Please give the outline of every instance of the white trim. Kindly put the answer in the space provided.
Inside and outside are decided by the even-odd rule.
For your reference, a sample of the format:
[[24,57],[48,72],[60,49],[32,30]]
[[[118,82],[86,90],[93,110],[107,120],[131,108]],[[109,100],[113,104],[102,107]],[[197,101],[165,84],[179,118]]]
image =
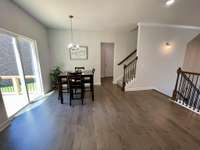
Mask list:
[[10,125],[10,121],[8,120],[4,121],[0,126],[0,132],[1,132],[5,129]]
[[198,112],[194,110],[193,109],[183,105],[178,102],[175,101],[169,98],[168,100],[171,102],[172,102],[182,107],[195,113],[199,115],[200,115],[200,112]]
[[45,96],[42,96],[38,98],[37,97],[34,101],[30,101],[30,103],[29,103],[18,111],[16,113],[9,117],[9,120],[11,120],[15,119],[18,115],[19,113],[20,115],[20,111],[21,112],[29,106],[34,103],[42,100],[46,98],[55,92],[56,91],[51,91],[46,94],[43,95]]
[[45,95],[44,92],[44,81],[42,77],[41,68],[40,62],[38,49],[37,42],[36,40],[33,40],[33,42],[34,48],[33,46],[35,55],[36,58],[37,68],[39,79],[41,92],[43,97]]
[[[138,29],[137,38],[137,54],[136,54],[138,57],[138,50],[140,50],[139,43],[140,45],[141,33],[141,27],[142,26],[138,25]],[[137,70],[137,67],[136,68]]]
[[137,87],[135,88],[125,88],[126,93],[127,92],[132,91],[141,91],[148,90],[157,89],[154,87]]
[[9,120],[13,120],[20,111],[24,109],[29,105],[32,103],[29,103],[23,107],[11,116],[10,115]]
[[123,75],[118,76],[114,81],[113,79],[113,84],[117,84],[118,81],[123,78]]
[[101,82],[97,82],[95,83],[93,84],[95,85],[101,85]]
[[24,68],[22,67],[24,67],[22,63],[21,54],[19,48],[19,44],[18,37],[12,37],[13,45],[15,56],[17,67],[18,72],[20,77],[20,80],[22,85],[22,89],[21,89],[23,94],[25,94],[27,101],[27,103],[30,103],[30,100],[28,91],[25,80]]
[[149,23],[142,22],[138,23],[139,28],[141,26],[152,26],[153,27],[154,26],[159,27],[163,27],[176,28],[189,29],[200,30],[200,26],[194,26],[180,25],[169,24],[155,23]]
[[152,89],[154,90],[161,93],[166,96],[171,97],[172,95],[173,94],[168,94],[164,92],[157,88]]

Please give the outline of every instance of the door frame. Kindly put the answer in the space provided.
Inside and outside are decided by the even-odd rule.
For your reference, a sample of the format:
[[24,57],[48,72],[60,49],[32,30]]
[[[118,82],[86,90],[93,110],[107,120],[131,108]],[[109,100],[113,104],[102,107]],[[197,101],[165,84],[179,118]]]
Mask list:
[[43,80],[41,72],[41,69],[39,56],[37,44],[37,41],[30,38],[26,36],[19,34],[16,33],[0,27],[0,33],[8,35],[12,37],[14,44],[14,48],[15,58],[19,60],[15,60],[19,62],[19,69],[21,69],[17,71],[19,71],[19,76],[21,76],[22,80],[22,85],[25,89],[25,93],[24,93],[27,98],[28,102],[28,104],[21,108],[21,109],[11,116],[8,118],[12,120],[15,116],[17,114],[23,109],[28,106],[28,105],[32,103],[32,101],[30,99],[26,83],[25,82],[25,77],[24,70],[21,57],[21,52],[20,54],[18,39],[21,38],[22,38],[31,42],[32,45],[30,46],[34,46],[34,53],[37,65],[39,79],[41,91],[41,96],[44,96],[44,91]]
[[103,78],[101,75],[102,71],[102,44],[105,44],[103,43],[108,44],[113,44],[113,82],[114,80],[114,64],[115,50],[115,42],[100,42],[100,58],[101,56],[100,61],[100,77]]

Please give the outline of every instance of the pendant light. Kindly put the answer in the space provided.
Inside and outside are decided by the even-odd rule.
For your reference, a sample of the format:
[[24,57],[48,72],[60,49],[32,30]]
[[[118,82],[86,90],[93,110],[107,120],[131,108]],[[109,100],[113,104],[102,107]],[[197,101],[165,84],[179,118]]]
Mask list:
[[73,28],[72,19],[75,17],[71,15],[69,16],[70,22],[70,29],[71,27],[70,32],[71,36],[70,34],[71,38],[70,36],[71,40],[70,38],[71,41],[68,45],[68,49],[78,50],[79,49],[79,45],[74,43],[73,30]]

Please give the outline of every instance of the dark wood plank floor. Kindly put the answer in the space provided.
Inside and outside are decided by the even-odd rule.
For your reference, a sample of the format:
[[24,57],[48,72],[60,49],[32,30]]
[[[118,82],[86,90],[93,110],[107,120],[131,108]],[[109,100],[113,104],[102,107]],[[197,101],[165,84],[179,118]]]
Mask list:
[[68,104],[62,105],[58,102],[56,93],[49,97],[49,100],[45,101],[42,105],[20,116],[13,121],[10,127],[0,134],[0,149],[3,150],[200,150],[200,118],[199,116],[168,101],[166,97],[154,91],[146,91],[123,93],[117,86],[113,86],[110,79],[104,79],[101,87],[95,87],[95,102],[92,104],[88,94],[84,107],[76,103],[73,107],[69,107]]

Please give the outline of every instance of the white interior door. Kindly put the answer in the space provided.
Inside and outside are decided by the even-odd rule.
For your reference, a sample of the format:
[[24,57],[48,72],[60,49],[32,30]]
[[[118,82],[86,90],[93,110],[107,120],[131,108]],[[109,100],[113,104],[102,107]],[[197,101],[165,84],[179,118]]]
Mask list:
[[102,60],[101,67],[101,76],[104,77],[113,77],[113,73],[114,57],[114,43],[101,43],[101,62]]

